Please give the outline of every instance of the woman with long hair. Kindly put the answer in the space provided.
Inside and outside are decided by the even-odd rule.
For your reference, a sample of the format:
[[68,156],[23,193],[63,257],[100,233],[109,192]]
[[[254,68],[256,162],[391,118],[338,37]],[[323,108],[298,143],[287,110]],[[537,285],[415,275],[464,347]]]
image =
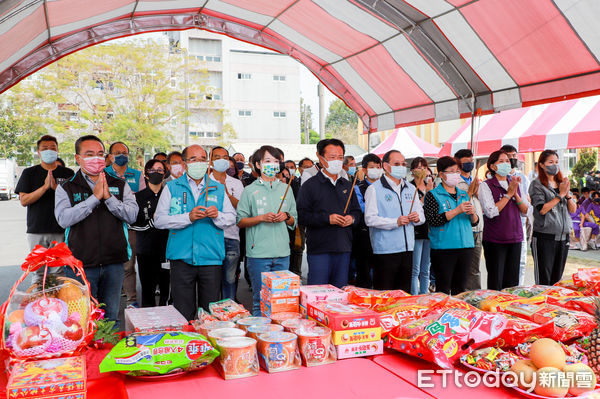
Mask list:
[[529,205],[519,189],[520,177],[509,177],[512,167],[507,152],[500,150],[492,153],[489,157],[487,163],[488,172],[493,176],[481,184],[479,197],[484,213],[483,246],[487,272],[487,289],[497,290],[518,285],[519,281],[520,257],[523,238],[523,231],[521,225],[521,215],[527,213]]
[[538,176],[531,184],[529,190],[534,218],[532,243],[531,243],[535,269],[535,284],[552,285],[561,279],[567,258],[569,246],[569,236],[572,226],[570,214],[575,212],[577,206],[570,192],[570,181],[560,173],[558,154],[552,150],[545,150],[539,155],[537,170]]

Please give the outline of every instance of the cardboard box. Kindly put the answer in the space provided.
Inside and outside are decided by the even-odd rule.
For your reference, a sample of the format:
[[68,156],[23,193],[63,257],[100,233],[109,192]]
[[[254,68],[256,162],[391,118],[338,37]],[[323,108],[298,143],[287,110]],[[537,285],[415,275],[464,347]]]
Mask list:
[[270,315],[274,313],[285,312],[299,312],[299,297],[286,297],[284,298],[272,298],[269,300],[263,300],[261,297],[261,304],[260,302],[261,311],[266,317],[270,317]]
[[303,318],[307,319],[308,317],[306,307],[301,304],[299,306],[299,312],[303,317]]
[[285,297],[300,296],[300,277],[294,273],[289,271],[276,271],[274,272],[263,272],[261,275],[262,286],[260,290],[265,292],[270,297]]
[[376,355],[383,354],[383,339],[378,341],[367,342],[361,343],[357,343],[338,345],[336,346],[337,356],[338,359],[343,359],[360,357]]
[[350,344],[354,344],[368,342],[377,341],[381,340],[381,327],[375,327],[377,328],[372,328],[349,330],[338,331],[332,330],[332,341],[334,345]]
[[354,305],[329,302],[312,302],[307,305],[308,317],[313,319],[335,331],[364,329],[380,327],[380,314],[371,310]]
[[125,316],[125,328],[126,332],[141,332],[164,331],[181,331],[188,323],[187,319],[176,310],[174,306],[164,306],[144,308],[126,308],[124,312]]
[[76,399],[86,399],[86,375],[85,358],[81,356],[34,361],[28,361],[16,364],[9,378],[6,390],[8,399],[40,398],[49,399],[67,398]]
[[306,305],[310,302],[322,301],[333,302],[347,303],[348,293],[330,284],[326,284],[322,285],[309,285],[300,287],[300,304],[306,307]]

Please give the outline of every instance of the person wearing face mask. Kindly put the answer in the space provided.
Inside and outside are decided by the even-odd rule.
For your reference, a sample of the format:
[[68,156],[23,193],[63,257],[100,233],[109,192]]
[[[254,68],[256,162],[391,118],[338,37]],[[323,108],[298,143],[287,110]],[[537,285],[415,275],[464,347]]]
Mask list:
[[295,229],[297,216],[295,198],[289,190],[286,196],[286,185],[276,178],[280,171],[280,151],[272,146],[263,146],[252,156],[256,169],[261,171],[260,178],[247,187],[242,194],[237,210],[237,217],[238,227],[246,229],[246,242],[247,268],[252,282],[253,300],[252,314],[259,317],[261,313],[260,295],[261,281],[261,272],[288,270],[290,251],[288,231]]
[[[128,167],[129,159],[129,148],[124,142],[113,142],[109,148],[109,157],[112,163],[111,165],[105,168],[105,172],[114,177],[124,179],[134,193],[141,191],[147,187],[141,171]],[[136,262],[135,252],[136,242],[136,237],[135,230],[128,228],[128,241],[133,251],[130,259],[125,264],[125,275],[123,285],[123,289],[126,295],[127,306],[138,307],[136,286],[137,282],[135,266]]]
[[[343,177],[343,160],[345,148],[343,142],[337,139],[325,139],[317,142],[317,156],[322,167],[318,173],[308,179],[304,180],[310,170],[305,170],[303,174],[303,182],[299,193],[298,202],[299,223],[306,227],[307,245],[307,257],[309,269],[308,278],[308,284],[331,284],[339,288],[347,285],[350,260],[352,248],[352,229],[360,224],[361,211],[358,201],[352,190],[352,183],[347,179]],[[345,210],[348,198],[350,198],[349,207]]]
[[[413,264],[411,284],[411,295],[428,294],[430,286],[430,252],[429,227],[426,222],[418,226],[415,226],[415,242],[413,254]],[[433,184],[432,173],[426,160],[421,157],[416,157],[411,163],[411,170],[414,180],[410,183],[415,186],[419,197],[419,202],[423,205],[426,193],[433,189]]]
[[[530,204],[530,199],[528,193],[530,182],[529,178],[522,172],[519,166],[518,155],[517,149],[513,145],[507,144],[501,147],[501,150],[506,152],[510,162],[511,168],[510,177],[518,177],[520,181],[519,185],[520,191],[526,202]],[[519,274],[519,285],[524,284],[524,280],[527,260],[527,248],[528,240],[527,231],[528,215],[526,214],[521,215],[521,224],[523,232],[523,239],[521,247]]]
[[178,151],[171,151],[167,156],[166,164],[168,172],[168,176],[165,180],[165,184],[170,181],[179,178],[184,172],[184,168],[185,166],[183,160],[182,154]]
[[[56,188],[55,206],[54,213],[59,225],[66,229],[65,239],[75,258],[82,261],[86,276],[91,288],[91,295],[105,305],[105,317],[118,323],[119,308],[124,275],[124,263],[131,257],[131,248],[128,242],[126,231],[127,224],[135,223],[138,213],[138,206],[131,188],[121,179],[105,173],[104,146],[101,140],[93,134],[79,137],[75,143],[75,158],[81,169],[72,178]],[[67,277],[79,279],[69,267],[65,271]]]
[[346,155],[344,158],[343,168],[346,172],[351,180],[353,180],[356,173],[357,172],[356,161],[354,157],[350,155]]
[[[37,151],[40,158],[40,164],[24,169],[20,177],[15,190],[19,195],[19,199],[22,206],[27,207],[27,238],[31,251],[37,244],[48,248],[53,241],[64,242],[64,229],[57,223],[54,213],[56,187],[72,177],[75,173],[71,169],[58,165],[57,161],[58,147],[57,139],[49,135],[44,135],[37,142]],[[34,275],[34,284],[43,278],[44,268],[39,268]],[[62,268],[48,268],[48,272],[55,274],[62,274]]]
[[424,209],[427,222],[430,228],[429,236],[431,245],[431,265],[435,273],[437,291],[454,295],[465,291],[466,276],[471,263],[472,254],[474,246],[472,227],[479,222],[475,209],[471,203],[467,192],[456,187],[461,178],[457,162],[454,158],[446,156],[437,159],[437,170],[442,182],[425,195]]
[[[235,299],[237,290],[236,278],[236,274],[240,253],[240,235],[239,228],[235,224],[224,229],[225,245],[226,254],[222,269],[222,299],[226,298]],[[233,207],[236,208],[241,197],[244,187],[241,181],[229,175],[227,172],[230,168],[230,161],[228,152],[224,147],[216,146],[211,151],[211,178],[225,186],[225,193],[228,197]]]
[[552,285],[561,280],[569,249],[569,236],[573,225],[569,214],[575,212],[577,205],[571,196],[569,180],[561,174],[559,167],[559,159],[557,153],[552,150],[544,150],[538,158],[538,177],[530,185],[529,194],[533,208],[533,235],[531,244],[534,263],[535,284]]
[[525,195],[521,195],[520,186],[520,176],[510,176],[512,167],[506,151],[500,150],[492,153],[488,158],[487,167],[493,177],[482,183],[480,187],[480,198],[485,218],[483,236],[483,243],[487,272],[487,288],[493,290],[500,290],[505,288],[519,285],[519,265],[524,234],[521,223],[521,216],[527,213],[529,205]]
[[238,152],[233,155],[233,157],[236,161],[236,165],[238,172],[238,178],[242,183],[245,187],[253,183],[257,178],[252,174],[248,173],[244,170],[245,164],[245,156],[241,153]]
[[383,175],[383,171],[380,158],[374,154],[370,153],[363,156],[361,167],[365,172],[365,179],[356,182],[355,191],[362,213],[359,225],[354,230],[353,234],[352,257],[356,259],[356,286],[371,289],[373,285],[371,275],[374,264],[374,257],[368,228],[364,220],[365,202],[365,197],[367,189]]
[[365,222],[369,229],[375,260],[373,272],[373,285],[376,290],[392,290],[401,289],[407,292],[411,292],[411,281],[413,261],[414,239],[414,227],[423,224],[425,219],[421,202],[417,200],[418,194],[415,187],[406,181],[408,170],[404,156],[398,150],[390,150],[382,158],[383,168],[386,174],[367,189],[365,197]]
[[154,226],[159,229],[170,229],[167,245],[166,257],[170,262],[171,284],[171,295],[175,308],[188,320],[193,320],[199,307],[207,311],[209,303],[220,299],[222,266],[226,253],[225,247],[224,230],[235,224],[236,212],[225,190],[225,186],[212,178],[207,174],[209,167],[208,155],[205,149],[199,145],[194,144],[185,148],[182,153],[186,171],[182,176],[167,183],[160,196],[154,218]]
[[[310,166],[303,168],[301,178],[301,185],[304,185],[307,180],[316,175],[321,171],[323,167],[319,158],[319,160],[316,164],[314,163]],[[340,177],[349,180],[350,178],[346,171],[343,167],[343,161],[342,164],[342,169],[339,173]],[[306,162],[307,166],[310,162]],[[313,161],[308,160],[311,162]]]
[[148,183],[145,189],[135,194],[139,210],[136,222],[131,226],[136,232],[136,255],[141,286],[141,307],[152,307],[157,306],[155,292],[158,285],[160,292],[158,306],[166,306],[169,298],[170,282],[170,273],[168,269],[162,267],[166,260],[165,256],[169,230],[163,229],[156,229],[153,219],[160,196],[162,192],[166,169],[163,162],[154,158],[147,162],[144,168],[144,174]]
[[[484,221],[482,209],[480,202],[477,196],[469,196],[470,202],[474,207],[480,223],[472,227],[474,242],[474,247],[470,266],[467,272],[465,287],[468,290],[476,290],[481,289],[481,278],[480,267],[482,251],[482,241],[484,225]],[[468,149],[461,149],[456,152],[454,157],[458,164],[460,169],[461,177],[457,186],[461,190],[469,192],[470,188],[475,184],[479,184],[478,176],[473,176],[474,165],[474,160],[472,151]]]

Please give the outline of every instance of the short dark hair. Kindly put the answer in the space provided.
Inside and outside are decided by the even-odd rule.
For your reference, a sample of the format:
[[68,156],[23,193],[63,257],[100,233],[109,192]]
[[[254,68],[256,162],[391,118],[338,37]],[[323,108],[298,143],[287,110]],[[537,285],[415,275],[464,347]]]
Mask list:
[[401,152],[397,150],[390,150],[386,152],[383,157],[382,160],[383,163],[389,163],[390,158],[392,154],[396,153],[400,153],[401,155]]
[[253,162],[256,163],[260,162],[264,157],[267,152],[271,154],[274,157],[278,159],[280,158],[281,152],[278,148],[269,145],[265,145],[263,146],[262,146],[253,154],[252,159],[253,157]]
[[591,191],[589,187],[583,187],[581,191],[583,193],[589,192]]
[[280,161],[284,159],[285,158],[284,151],[277,147],[276,148],[276,149],[279,153],[278,159],[279,157]]
[[439,172],[443,172],[450,167],[454,166],[458,164],[455,158],[449,156],[445,156],[440,158],[439,158],[436,163],[437,170],[439,174]]
[[351,160],[355,160],[354,156],[350,155],[346,155],[344,158],[343,163],[343,165],[348,165],[350,161]]
[[505,153],[518,152],[516,148],[512,145],[508,144],[501,146],[500,150],[504,151]]
[[78,154],[80,153],[81,145],[84,141],[91,141],[89,140],[100,142],[102,145],[103,149],[105,149],[104,145],[101,139],[94,135],[85,135],[78,138],[75,143],[75,153]]
[[162,156],[167,157],[167,154],[164,152],[158,152],[152,157],[155,158],[159,156]]
[[144,169],[145,174],[147,175],[149,170],[156,164],[154,163],[158,163],[162,164],[164,169],[166,172],[166,168],[163,162],[163,161],[158,160],[153,158],[146,162]]
[[293,160],[289,160],[289,159],[285,161],[284,164],[291,163],[293,163],[296,168],[296,164]]
[[237,155],[242,155],[244,158],[245,160],[246,158],[244,154],[240,152],[237,152],[233,154],[232,157],[235,157]]
[[212,155],[215,150],[217,150],[221,149],[225,150],[228,156],[229,156],[229,151],[223,147],[221,146],[216,146],[212,148],[210,154],[210,159],[212,159]]
[[413,170],[420,166],[425,166],[423,167],[429,168],[429,166],[426,159],[422,157],[415,157],[411,162],[410,166],[410,170]]
[[177,151],[171,151],[167,156],[167,163],[170,163],[172,157],[174,156],[178,156],[182,158],[183,160],[183,156],[181,152]]
[[109,153],[112,154],[112,149],[113,149],[115,145],[120,144],[124,145],[127,149],[128,153],[130,150],[128,146],[128,145],[123,142],[119,141],[112,143],[109,148]]
[[321,140],[317,143],[317,153],[322,156],[324,155],[324,151],[327,146],[330,145],[341,147],[344,153],[345,153],[345,148],[344,144],[341,140],[333,138],[329,139],[325,139]]
[[58,142],[56,138],[56,137],[49,135],[43,135],[37,142],[36,146],[37,146],[38,149],[42,141],[52,141],[56,143],[58,147]]
[[302,159],[298,162],[298,166],[303,168],[303,166],[302,166],[304,162],[309,161],[314,164],[314,163],[310,158],[306,157]]
[[506,152],[503,150],[499,150],[492,152],[489,157],[487,163],[487,168],[493,177],[496,173],[491,167],[492,164],[496,163],[499,159],[502,154],[506,155]]
[[367,169],[368,165],[368,163],[372,162],[381,165],[382,162],[378,155],[371,153],[369,153],[365,155],[364,156],[361,162],[361,164],[362,168]]
[[60,163],[62,165],[60,166],[66,167],[66,165],[64,161],[61,158],[57,158],[56,162]]
[[473,152],[469,149],[460,149],[454,154],[454,158],[458,159],[456,160],[463,158],[473,157]]

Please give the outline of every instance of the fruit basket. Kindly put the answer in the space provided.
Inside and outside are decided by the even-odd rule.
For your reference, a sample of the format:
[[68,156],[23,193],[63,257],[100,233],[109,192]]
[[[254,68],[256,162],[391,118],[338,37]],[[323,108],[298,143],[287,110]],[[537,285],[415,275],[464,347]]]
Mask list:
[[[7,300],[0,309],[0,324],[2,331],[0,346],[12,359],[27,360],[36,360],[73,355],[86,346],[93,337],[96,327],[92,315],[96,314],[98,307],[96,300],[90,295],[90,287],[85,275],[81,262],[74,257],[65,243],[61,243],[47,248],[37,245],[22,265],[23,274],[13,286]],[[48,273],[48,267],[69,267],[83,280],[83,284],[77,280]],[[43,279],[22,291],[21,286],[27,276],[42,267],[45,268]]]

